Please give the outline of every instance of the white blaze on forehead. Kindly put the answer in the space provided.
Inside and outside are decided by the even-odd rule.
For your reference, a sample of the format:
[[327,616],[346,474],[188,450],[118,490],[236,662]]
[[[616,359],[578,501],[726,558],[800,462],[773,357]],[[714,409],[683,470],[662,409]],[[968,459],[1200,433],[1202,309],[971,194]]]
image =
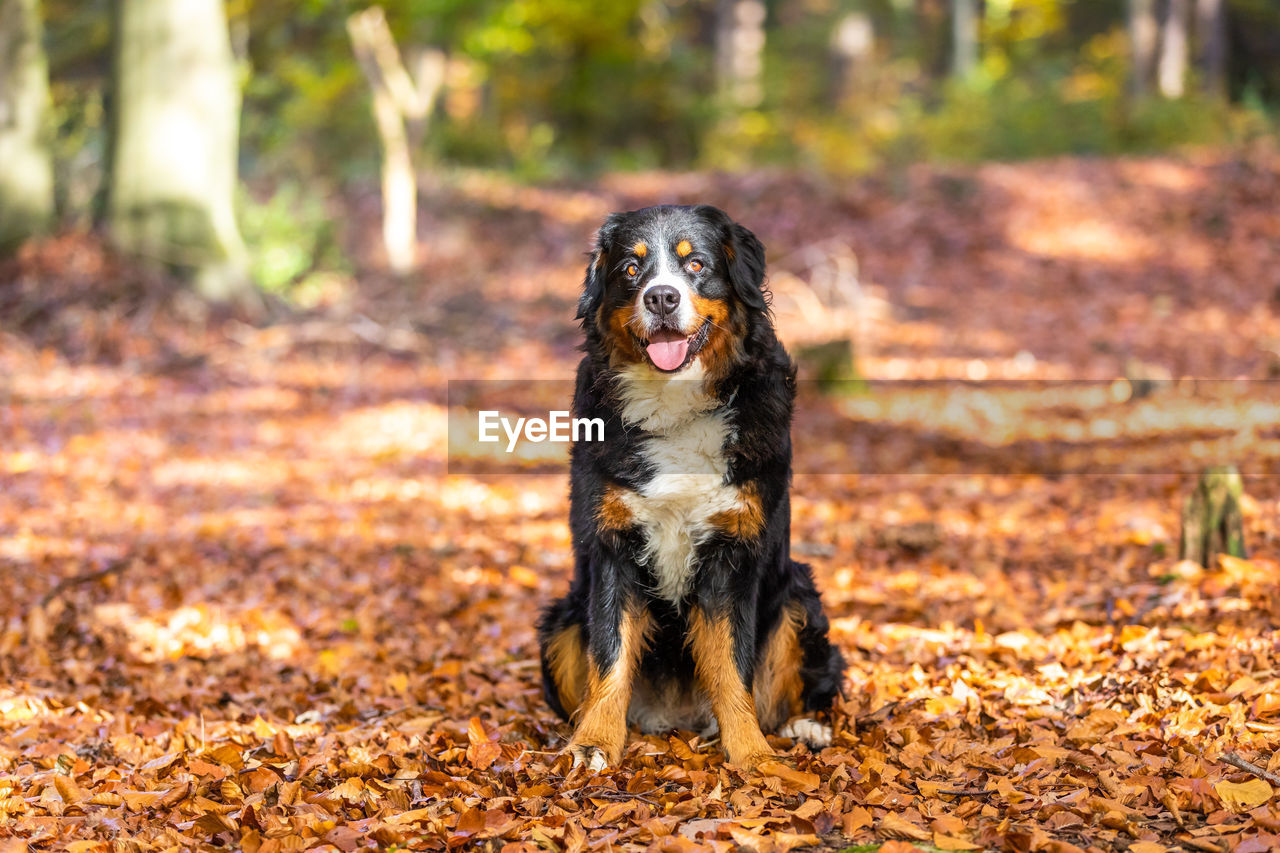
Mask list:
[[636,314],[646,335],[657,330],[658,318],[646,310],[645,297],[653,288],[665,285],[675,288],[681,297],[676,315],[676,322],[681,332],[691,336],[698,328],[697,317],[692,298],[693,293],[684,276],[679,273],[683,262],[664,241],[657,246],[650,247],[650,252],[653,256],[653,262],[659,272],[646,283],[636,297]]

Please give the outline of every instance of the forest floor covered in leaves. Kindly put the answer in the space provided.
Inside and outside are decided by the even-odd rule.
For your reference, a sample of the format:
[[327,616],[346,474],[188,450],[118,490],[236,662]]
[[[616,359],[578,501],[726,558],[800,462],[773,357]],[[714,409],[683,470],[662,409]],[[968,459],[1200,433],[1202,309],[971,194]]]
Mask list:
[[[272,325],[196,321],[198,305],[155,298],[154,288],[80,238],[53,239],[0,270],[0,847],[37,850],[316,849],[665,850],[924,849],[1260,851],[1280,847],[1280,765],[1280,490],[1274,382],[1280,367],[1280,159],[1265,150],[1244,156],[1048,161],[838,182],[793,175],[617,175],[580,187],[529,187],[474,173],[454,176],[426,195],[424,274],[407,288],[369,275],[324,311]],[[785,760],[756,775],[726,765],[717,745],[689,732],[632,738],[622,767],[591,776],[557,756],[569,733],[540,699],[533,617],[565,585],[571,567],[564,473],[477,476],[446,472],[449,379],[569,378],[576,362],[573,308],[592,231],[607,212],[659,200],[715,202],[754,230],[769,248],[778,326],[793,345],[857,332],[860,368],[872,380],[949,380],[924,387],[876,383],[867,394],[806,402],[795,423],[794,545],[815,570],[850,670],[832,746],[817,752],[776,739]],[[1223,458],[1242,466],[1249,558],[1201,568],[1176,560],[1180,507],[1200,465]],[[1019,380],[1010,397],[980,380]]]

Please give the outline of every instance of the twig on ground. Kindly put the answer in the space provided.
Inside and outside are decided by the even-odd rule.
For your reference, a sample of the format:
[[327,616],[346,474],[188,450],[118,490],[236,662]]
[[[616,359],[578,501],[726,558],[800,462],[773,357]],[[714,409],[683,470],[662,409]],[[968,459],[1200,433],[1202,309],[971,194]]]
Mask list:
[[655,806],[659,804],[645,795],[655,793],[661,793],[655,787],[646,791],[635,793],[600,785],[588,785],[578,789],[589,797],[596,797],[621,800],[634,799]]
[[1273,785],[1280,786],[1280,776],[1257,765],[1252,764],[1234,753],[1226,753],[1221,757],[1222,761],[1265,780]]
[[73,587],[94,582],[119,573],[123,571],[130,566],[131,562],[130,558],[122,558],[114,561],[105,568],[92,572],[76,575],[62,579],[41,598],[40,607],[46,606],[61,594]]
[[901,703],[895,700],[886,704],[880,708],[856,720],[860,723],[877,721],[888,717]]

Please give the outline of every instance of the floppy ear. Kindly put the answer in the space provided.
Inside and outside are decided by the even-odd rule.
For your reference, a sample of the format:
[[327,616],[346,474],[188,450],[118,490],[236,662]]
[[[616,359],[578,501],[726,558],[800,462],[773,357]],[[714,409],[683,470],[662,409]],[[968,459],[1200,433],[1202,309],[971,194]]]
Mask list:
[[584,320],[592,316],[598,308],[603,295],[605,274],[603,269],[607,263],[607,250],[598,248],[592,255],[585,274],[582,293],[579,300],[575,319]]
[[727,264],[727,276],[736,293],[745,304],[758,310],[766,310],[767,303],[764,285],[766,264],[764,247],[751,231],[736,223],[729,223],[723,248]]
[[597,232],[596,247],[587,266],[577,312],[576,319],[584,320],[594,315],[603,297],[607,266],[614,235],[618,225],[618,216],[615,214],[610,216]]

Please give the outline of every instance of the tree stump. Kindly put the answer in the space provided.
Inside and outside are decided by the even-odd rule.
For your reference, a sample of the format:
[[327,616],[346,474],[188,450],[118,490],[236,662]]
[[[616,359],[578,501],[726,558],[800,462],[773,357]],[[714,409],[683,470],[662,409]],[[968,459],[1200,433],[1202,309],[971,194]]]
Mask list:
[[1241,509],[1243,490],[1241,475],[1234,466],[1215,466],[1206,469],[1201,475],[1194,491],[1186,499],[1182,512],[1182,529],[1179,555],[1180,559],[1191,560],[1209,568],[1214,567],[1219,554],[1226,554],[1242,559],[1246,558]]
[[800,347],[797,351],[797,357],[805,374],[816,380],[819,388],[823,393],[836,395],[866,392],[866,384],[857,366],[853,343],[848,337]]

